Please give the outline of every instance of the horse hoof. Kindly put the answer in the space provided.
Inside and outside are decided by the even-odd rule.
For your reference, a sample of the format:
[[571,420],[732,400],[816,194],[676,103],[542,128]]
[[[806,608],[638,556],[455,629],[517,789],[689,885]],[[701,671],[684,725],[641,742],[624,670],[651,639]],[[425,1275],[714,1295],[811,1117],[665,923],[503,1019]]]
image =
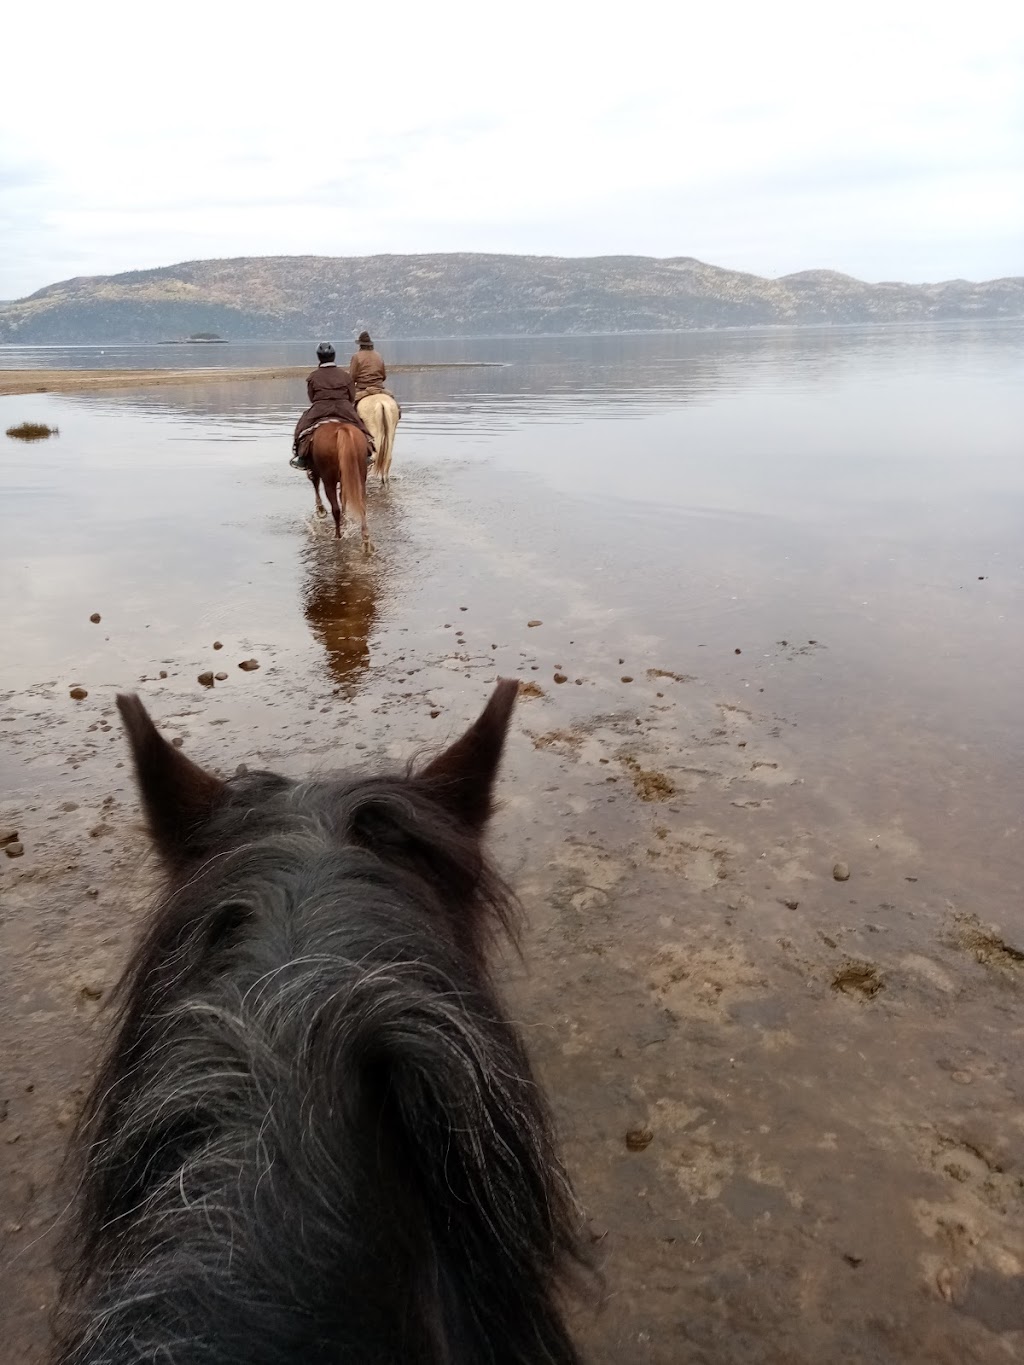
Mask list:
[[327,512],[325,508],[321,507],[316,507],[316,513],[317,517],[322,518],[326,518]]

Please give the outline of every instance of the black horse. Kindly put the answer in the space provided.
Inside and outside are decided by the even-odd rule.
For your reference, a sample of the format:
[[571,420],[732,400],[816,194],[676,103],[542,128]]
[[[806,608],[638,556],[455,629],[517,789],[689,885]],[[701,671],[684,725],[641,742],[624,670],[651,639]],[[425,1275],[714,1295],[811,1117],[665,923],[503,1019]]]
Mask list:
[[586,1259],[575,1201],[554,1147],[549,1116],[520,1040],[498,1001],[484,961],[490,934],[514,929],[515,901],[482,852],[481,840],[517,689],[504,680],[470,730],[417,774],[293,781],[266,771],[220,781],[164,741],[137,696],[119,697],[151,832],[167,873],[166,886],[119,984],[116,1032],[85,1107],[72,1150],[77,1191],[56,1322],[61,1365],[167,1362],[174,1365],[468,1365],[578,1362],[559,1307],[562,1293]]

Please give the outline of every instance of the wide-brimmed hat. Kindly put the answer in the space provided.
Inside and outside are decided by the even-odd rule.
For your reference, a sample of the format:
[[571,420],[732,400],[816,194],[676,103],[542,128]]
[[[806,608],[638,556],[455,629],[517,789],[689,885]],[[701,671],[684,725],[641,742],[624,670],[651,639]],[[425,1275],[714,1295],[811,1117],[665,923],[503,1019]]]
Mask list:
[[365,330],[360,333],[358,340],[358,344],[363,347],[372,348],[372,341],[369,333]]

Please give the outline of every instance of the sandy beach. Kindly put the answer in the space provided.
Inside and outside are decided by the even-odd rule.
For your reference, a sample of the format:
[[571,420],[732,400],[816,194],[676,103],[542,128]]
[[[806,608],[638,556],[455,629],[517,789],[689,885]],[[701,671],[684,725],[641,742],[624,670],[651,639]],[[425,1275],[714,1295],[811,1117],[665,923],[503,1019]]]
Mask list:
[[[185,369],[100,369],[66,370],[48,369],[0,370],[0,396],[36,393],[68,393],[193,385],[204,381],[216,383],[302,379],[309,373],[311,365],[284,367],[196,367]],[[391,374],[414,373],[442,369],[477,368],[474,363],[392,365],[389,370]]]

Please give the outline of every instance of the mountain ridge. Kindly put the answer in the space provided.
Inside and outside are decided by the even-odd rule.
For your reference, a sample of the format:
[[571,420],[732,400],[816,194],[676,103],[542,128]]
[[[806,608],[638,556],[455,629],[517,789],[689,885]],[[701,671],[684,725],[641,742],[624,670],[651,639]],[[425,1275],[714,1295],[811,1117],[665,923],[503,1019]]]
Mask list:
[[836,325],[1024,317],[1024,276],[985,281],[948,280],[932,284],[871,283],[825,268],[797,271],[774,279],[713,265],[688,256],[664,258],[625,255],[592,257],[518,256],[486,252],[353,257],[281,256],[202,259],[103,276],[77,276],[47,285],[24,298],[0,304],[0,342],[30,344],[153,341],[209,330],[234,340],[277,340],[340,333],[365,326],[383,336],[427,337],[646,331],[782,325]]

